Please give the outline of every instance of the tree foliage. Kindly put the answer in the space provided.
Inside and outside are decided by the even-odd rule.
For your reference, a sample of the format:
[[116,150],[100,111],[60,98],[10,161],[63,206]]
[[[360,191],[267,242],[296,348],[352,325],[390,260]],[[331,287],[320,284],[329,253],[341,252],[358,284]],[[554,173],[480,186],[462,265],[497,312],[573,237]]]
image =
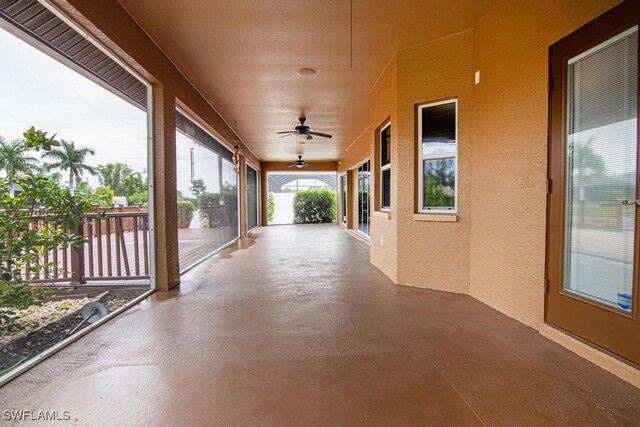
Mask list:
[[592,137],[585,142],[577,141],[570,147],[570,156],[574,173],[582,178],[587,177],[598,177],[606,174],[606,165],[604,159],[594,151],[593,146],[594,138]]
[[197,197],[201,194],[205,192],[207,187],[206,186],[203,179],[195,179],[191,181],[192,186],[191,184],[190,190],[193,195]]
[[83,197],[93,205],[98,205],[102,208],[109,208],[113,206],[114,191],[109,187],[99,186],[95,190],[91,189],[87,183],[82,181],[79,181],[76,186],[75,193],[82,194]]
[[0,168],[5,174],[8,184],[10,194],[13,196],[15,191],[15,180],[18,176],[34,172],[38,166],[39,160],[36,158],[25,154],[26,150],[30,150],[20,139],[9,142],[5,142],[4,138],[0,137]]
[[[118,162],[114,162],[102,165],[97,168],[99,180],[102,186],[110,187],[114,192],[115,196],[125,196],[130,204],[131,204],[139,202],[139,198],[142,192],[148,191],[147,180],[141,172],[135,171],[132,167],[127,164]],[[130,198],[138,192],[138,198],[134,203]]]
[[309,190],[299,191],[295,193],[293,201],[294,219],[294,223],[298,224],[311,223],[331,223],[336,221],[336,193],[329,189],[307,189]]
[[455,169],[452,165],[453,159],[446,158],[435,161],[435,166],[424,171],[423,182],[423,202],[425,207],[451,207],[455,205]]
[[67,171],[69,178],[69,190],[73,195],[75,187],[75,181],[80,179],[86,173],[95,174],[95,168],[85,164],[89,155],[95,155],[95,149],[88,147],[77,147],[73,141],[60,140],[60,144],[59,148],[54,148],[42,154],[42,158],[53,161],[50,163],[46,163],[43,168],[47,171],[56,170]]
[[[45,261],[43,254],[61,248],[71,247],[80,251],[84,242],[82,235],[77,235],[73,232],[79,228],[83,214],[91,210],[91,205],[82,194],[73,195],[69,189],[61,187],[56,181],[40,174],[26,173],[13,179],[22,188],[22,192],[14,197],[9,192],[9,179],[6,175],[0,178],[0,278],[0,334],[6,333],[15,327],[14,309],[23,309],[31,305],[40,304],[46,293],[40,288],[30,286],[32,278],[37,274],[47,278],[58,266]],[[47,153],[60,144],[52,138],[47,138],[46,133],[32,128],[23,134],[24,138],[16,148],[21,155],[28,156],[27,152],[43,150]],[[36,218],[43,219],[40,227],[32,227]]]

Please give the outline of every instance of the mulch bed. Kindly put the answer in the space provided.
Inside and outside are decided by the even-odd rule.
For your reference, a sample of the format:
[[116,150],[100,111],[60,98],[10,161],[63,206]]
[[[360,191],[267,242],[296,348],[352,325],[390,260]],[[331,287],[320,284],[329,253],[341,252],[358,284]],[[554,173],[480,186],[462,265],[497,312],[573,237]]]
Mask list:
[[[0,371],[13,367],[18,364],[26,361],[60,342],[76,327],[82,322],[82,318],[80,310],[76,310],[61,318],[32,331],[0,345]],[[116,294],[108,293],[98,300],[105,305],[109,313],[111,313],[137,297],[141,293],[122,293],[120,292]],[[77,332],[89,326],[89,323],[85,323]]]

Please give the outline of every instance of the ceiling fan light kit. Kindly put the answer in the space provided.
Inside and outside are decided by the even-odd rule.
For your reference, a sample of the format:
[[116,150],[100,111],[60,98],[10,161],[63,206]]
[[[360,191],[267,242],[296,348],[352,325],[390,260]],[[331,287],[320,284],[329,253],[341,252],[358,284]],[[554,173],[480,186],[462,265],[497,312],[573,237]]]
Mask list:
[[312,167],[313,165],[314,164],[307,163],[302,159],[302,155],[298,155],[298,160],[297,160],[293,163],[286,166],[289,168],[294,168],[292,167],[301,168]]
[[301,115],[298,120],[300,121],[300,125],[295,127],[294,130],[277,132],[277,134],[281,135],[280,138],[292,135],[306,135],[306,139],[309,140],[313,139],[313,135],[314,136],[325,138],[332,138],[332,135],[320,132],[312,131],[310,127],[305,125],[306,117]]

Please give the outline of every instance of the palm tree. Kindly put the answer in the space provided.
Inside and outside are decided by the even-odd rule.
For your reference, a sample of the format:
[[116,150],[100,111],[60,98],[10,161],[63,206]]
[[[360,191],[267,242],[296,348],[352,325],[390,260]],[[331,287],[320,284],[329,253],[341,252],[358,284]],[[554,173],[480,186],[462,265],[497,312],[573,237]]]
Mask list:
[[49,163],[44,166],[45,170],[49,171],[54,169],[58,169],[64,171],[68,171],[69,175],[69,189],[72,195],[74,192],[74,186],[75,180],[81,177],[85,171],[95,175],[96,172],[94,168],[85,164],[85,161],[88,155],[95,155],[95,150],[89,147],[76,147],[73,141],[60,140],[60,147],[52,149],[42,154],[43,159],[55,160],[53,163]]
[[36,168],[39,162],[38,159],[29,156],[25,154],[26,150],[21,140],[14,140],[10,142],[7,142],[0,136],[0,169],[5,171],[7,179],[9,182],[9,191],[12,198],[15,194],[15,178],[21,174],[30,173]]

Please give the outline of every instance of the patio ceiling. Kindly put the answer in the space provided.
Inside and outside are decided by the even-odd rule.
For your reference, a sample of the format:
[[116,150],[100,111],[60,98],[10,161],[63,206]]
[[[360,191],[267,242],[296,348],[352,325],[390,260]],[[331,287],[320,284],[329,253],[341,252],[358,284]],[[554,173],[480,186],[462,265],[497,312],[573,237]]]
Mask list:
[[[301,150],[309,161],[340,159],[344,151],[367,127],[369,93],[395,51],[472,27],[497,0],[407,0],[401,1],[353,0],[352,13],[349,0],[215,0],[118,0],[129,13],[237,132],[260,159],[270,161],[294,159]],[[276,132],[293,129],[301,112],[307,116],[307,124],[315,130],[332,134],[334,139],[316,138],[297,149],[296,137],[277,138]],[[299,76],[297,70],[304,67],[314,68],[318,73],[311,76]],[[353,51],[351,51],[351,22],[353,22]]]

